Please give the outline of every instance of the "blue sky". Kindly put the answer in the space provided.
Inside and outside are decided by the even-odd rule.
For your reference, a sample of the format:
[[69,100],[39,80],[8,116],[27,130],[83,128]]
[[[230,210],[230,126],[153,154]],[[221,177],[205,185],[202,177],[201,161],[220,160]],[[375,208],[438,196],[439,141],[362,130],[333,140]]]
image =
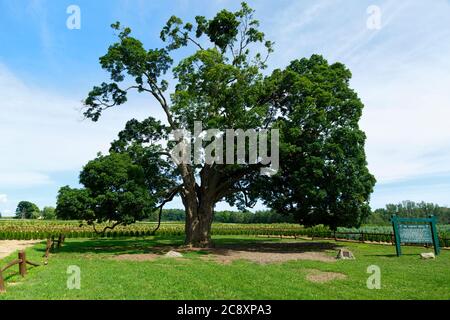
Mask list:
[[[353,71],[352,87],[358,92],[366,107],[360,124],[368,136],[366,150],[370,168],[378,180],[371,202],[373,209],[404,200],[428,201],[450,206],[450,57],[450,1],[394,0],[381,1],[341,0],[279,1],[260,0],[247,2],[254,8],[268,37],[276,42],[276,51],[269,62],[271,68],[283,67],[294,59],[320,53],[332,62],[341,61]],[[105,152],[117,133],[131,117],[142,119],[150,115],[163,119],[163,115],[154,102],[146,97],[133,97],[126,106],[108,113],[96,124],[82,120],[80,103],[92,86],[108,78],[98,65],[98,59],[115,39],[109,25],[118,20],[132,28],[135,36],[141,39],[148,48],[161,46],[158,36],[163,23],[173,14],[188,20],[197,15],[211,16],[221,8],[236,10],[240,1],[210,0],[147,1],[139,0],[99,0],[93,1],[71,0],[0,0],[0,213],[12,213],[20,200],[30,200],[41,206],[54,205],[57,192],[61,185],[77,186],[78,174],[82,166],[100,151]],[[81,10],[81,30],[69,30],[66,26],[68,5],[78,5]],[[372,5],[379,7],[380,29],[367,28],[367,20],[373,18]],[[172,207],[180,207],[180,201],[174,201]],[[228,208],[221,204],[218,209]]]

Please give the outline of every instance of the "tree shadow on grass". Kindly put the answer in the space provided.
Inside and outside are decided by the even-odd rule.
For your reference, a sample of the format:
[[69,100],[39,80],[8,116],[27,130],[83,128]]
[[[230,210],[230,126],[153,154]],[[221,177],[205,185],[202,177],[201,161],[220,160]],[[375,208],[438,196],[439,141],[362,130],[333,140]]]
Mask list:
[[[15,269],[13,270],[14,267],[11,268],[3,272],[3,278],[5,282],[12,280],[17,280],[13,282],[15,282],[20,279],[24,279],[25,278],[20,275],[20,272]],[[42,267],[40,266],[27,266],[27,272],[29,272],[34,269],[37,268]],[[16,267],[18,268],[18,264]]]
[[[394,254],[371,254],[370,256],[378,257],[395,258],[400,258],[396,255],[398,254],[392,253]],[[419,256],[419,253],[402,253],[401,257],[406,256]]]
[[236,260],[248,260],[259,264],[274,263],[282,263],[293,260],[309,260],[327,262],[332,262],[336,259],[328,254],[332,251],[336,252],[337,248],[342,248],[339,244],[328,242],[319,241],[315,242],[305,242],[301,241],[289,242],[277,241],[279,242],[269,241],[262,241],[260,242],[234,243],[226,243],[218,244],[213,248],[202,250],[207,254],[212,254],[207,259],[218,263],[227,264],[231,263]]
[[6,271],[4,275],[3,273],[4,281],[6,282],[11,280],[12,279],[19,279],[20,277],[20,273],[16,271]]
[[[157,246],[181,245],[183,242],[183,238],[174,237],[170,238],[160,237],[155,237],[151,238],[138,238],[114,239],[110,238],[94,239],[68,239],[62,246],[51,251],[53,254],[64,253],[80,253],[85,254],[89,253],[100,254],[104,253],[111,254],[118,254],[125,253],[132,254],[134,253],[139,254],[152,252],[151,248]],[[45,252],[45,248],[39,248],[37,251]]]
[[[199,254],[208,254],[210,249],[191,249],[184,246],[184,237],[175,237],[155,236],[151,238],[137,238],[115,239],[110,238],[98,239],[88,239],[84,240],[70,239],[64,243],[62,247],[53,250],[52,254],[65,253],[96,254],[110,254],[114,255],[125,254],[144,254],[149,253],[164,254],[171,250],[176,250],[181,252],[194,251]],[[283,242],[278,239],[272,238],[250,239],[229,237],[231,238],[221,237],[214,240],[215,247],[214,252],[235,250],[253,252],[278,253],[293,253],[316,252],[323,252],[340,248],[340,245],[329,242]],[[45,247],[37,248],[36,251],[45,252]]]
[[261,242],[233,243],[223,243],[216,245],[215,249],[222,250],[246,251],[251,252],[279,253],[294,253],[317,252],[323,252],[332,250],[336,250],[343,247],[337,244],[329,242],[270,242],[265,241]]

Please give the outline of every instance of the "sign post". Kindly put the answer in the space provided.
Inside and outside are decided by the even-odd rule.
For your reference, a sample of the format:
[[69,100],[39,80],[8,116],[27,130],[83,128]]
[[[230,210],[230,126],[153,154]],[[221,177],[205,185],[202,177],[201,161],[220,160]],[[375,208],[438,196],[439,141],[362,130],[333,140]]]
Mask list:
[[439,241],[436,225],[436,219],[433,215],[428,218],[403,218],[393,215],[391,220],[393,228],[396,248],[397,256],[401,256],[401,244],[433,244],[435,253],[437,256],[440,252]]

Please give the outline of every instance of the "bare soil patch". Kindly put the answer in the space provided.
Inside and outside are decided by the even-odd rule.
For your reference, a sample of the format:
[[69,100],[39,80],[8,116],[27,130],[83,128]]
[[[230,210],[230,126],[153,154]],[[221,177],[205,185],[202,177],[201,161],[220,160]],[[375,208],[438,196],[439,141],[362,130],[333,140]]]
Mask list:
[[307,280],[312,282],[319,283],[326,283],[335,280],[342,280],[348,278],[345,274],[333,272],[326,272],[314,269],[309,269],[306,278]]
[[0,243],[0,259],[2,259],[8,256],[12,253],[19,250],[23,250],[36,244],[42,242],[39,240],[1,240]]
[[181,257],[167,257],[163,255],[157,254],[150,253],[146,254],[124,254],[118,255],[113,258],[114,260],[123,261],[151,261],[155,260],[159,258],[170,259],[179,261],[182,260],[186,260],[185,258]]
[[257,243],[245,245],[230,245],[206,250],[211,255],[204,257],[217,262],[227,264],[237,260],[247,260],[261,264],[274,263],[280,263],[293,260],[309,260],[327,262],[334,262],[335,258],[326,254],[327,251],[336,249],[335,245],[330,243],[296,242],[290,242],[286,243]]
[[336,260],[323,253],[319,252],[291,253],[279,253],[257,252],[240,251],[228,250],[225,252],[218,252],[213,250],[211,255],[203,258],[210,259],[219,263],[227,264],[231,263],[236,260],[247,260],[258,263],[262,264],[275,263],[280,263],[293,260],[309,260],[327,262],[333,262]]
[[123,254],[115,256],[114,259],[119,260],[146,261],[150,261],[159,257],[163,257],[165,253],[174,250],[181,253],[194,252],[198,252],[203,254],[202,259],[213,261],[224,264],[229,264],[236,260],[247,260],[261,264],[274,263],[280,263],[293,260],[310,260],[326,262],[335,262],[335,258],[327,254],[327,250],[333,252],[337,249],[336,245],[329,243],[305,242],[289,242],[283,243],[257,242],[259,243],[233,244],[221,245],[214,248],[201,249],[185,247],[161,246],[149,248],[150,253],[136,254]]
[[156,259],[159,257],[163,257],[160,255],[151,253],[148,253],[144,254],[123,254],[115,256],[114,255],[114,260],[125,261],[151,261]]

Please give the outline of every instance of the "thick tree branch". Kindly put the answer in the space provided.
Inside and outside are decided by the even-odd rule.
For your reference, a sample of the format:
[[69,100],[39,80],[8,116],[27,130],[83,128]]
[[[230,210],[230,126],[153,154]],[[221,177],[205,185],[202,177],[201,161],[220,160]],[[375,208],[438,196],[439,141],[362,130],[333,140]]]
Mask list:
[[188,35],[187,39],[197,46],[200,50],[204,50],[204,48],[199,44],[201,43],[199,43],[193,39],[189,36]]
[[225,174],[224,178],[225,178],[223,182],[217,187],[217,200],[221,199],[225,196],[240,190],[233,188],[235,184],[248,174],[249,174],[264,167],[264,165],[260,163],[252,165],[241,167],[233,172],[229,174]]
[[108,229],[112,230],[119,225],[123,223],[121,222],[115,222],[112,226],[108,226],[104,227],[102,231],[98,231],[96,228],[95,223],[92,221],[91,223],[93,227],[95,233],[103,236]]
[[154,235],[159,230],[161,223],[162,212],[164,205],[173,200],[174,197],[181,191],[182,187],[182,184],[171,191],[168,196],[167,196],[159,207],[158,223],[157,227],[153,230],[151,234]]
[[153,78],[147,73],[145,73],[146,76],[151,89],[152,90],[148,90],[155,98],[159,103],[163,109],[166,115],[168,121],[172,129],[176,131],[177,127],[171,113],[170,114],[169,106],[165,97],[162,91],[157,84]]

